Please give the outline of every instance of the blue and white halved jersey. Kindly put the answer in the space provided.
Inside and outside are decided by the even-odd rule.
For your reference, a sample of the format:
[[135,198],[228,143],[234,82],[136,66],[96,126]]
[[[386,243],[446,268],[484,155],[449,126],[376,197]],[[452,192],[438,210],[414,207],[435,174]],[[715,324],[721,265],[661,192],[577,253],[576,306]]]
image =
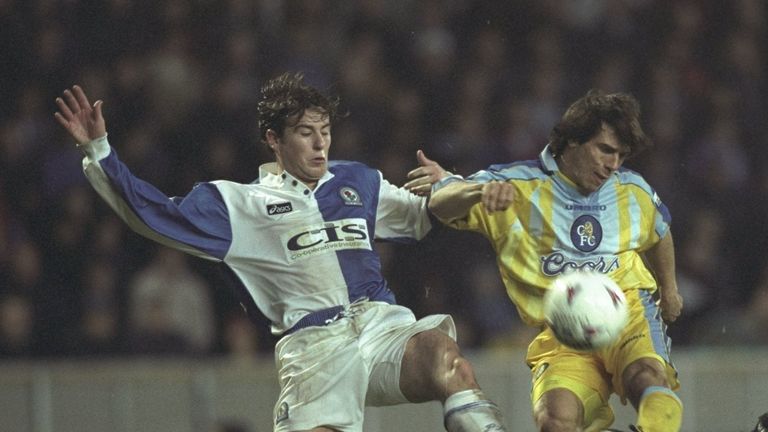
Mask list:
[[148,238],[199,257],[225,263],[240,280],[259,309],[272,323],[272,333],[279,334],[290,328],[306,314],[366,297],[372,300],[395,303],[394,297],[381,273],[379,258],[373,247],[373,239],[381,239],[412,242],[423,238],[431,228],[425,199],[387,182],[378,171],[358,162],[333,161],[313,191],[288,173],[276,174],[277,167],[274,163],[261,166],[259,180],[251,184],[217,181],[197,184],[185,197],[169,197],[150,184],[135,177],[118,158],[105,136],[80,147],[86,154],[82,164],[87,177],[94,188],[133,230]]

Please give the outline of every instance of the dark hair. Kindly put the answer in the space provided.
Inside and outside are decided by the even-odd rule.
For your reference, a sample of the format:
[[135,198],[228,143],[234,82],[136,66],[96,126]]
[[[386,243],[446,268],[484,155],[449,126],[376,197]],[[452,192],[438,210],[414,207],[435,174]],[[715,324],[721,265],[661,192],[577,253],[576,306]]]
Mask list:
[[266,134],[269,128],[281,136],[284,132],[287,120],[292,117],[300,118],[308,108],[316,108],[322,111],[333,123],[337,117],[337,111],[339,103],[339,99],[335,97],[328,97],[315,88],[305,83],[303,73],[284,73],[278,77],[270,80],[261,87],[261,99],[258,105],[258,122],[261,141],[266,144]]
[[621,143],[630,146],[630,157],[636,155],[653,144],[645,134],[640,124],[640,106],[636,99],[631,95],[623,93],[606,94],[598,90],[592,89],[584,96],[573,103],[566,111],[559,122],[552,130],[549,137],[551,150],[554,156],[559,156],[570,141],[583,144],[599,133],[603,123],[612,127]]

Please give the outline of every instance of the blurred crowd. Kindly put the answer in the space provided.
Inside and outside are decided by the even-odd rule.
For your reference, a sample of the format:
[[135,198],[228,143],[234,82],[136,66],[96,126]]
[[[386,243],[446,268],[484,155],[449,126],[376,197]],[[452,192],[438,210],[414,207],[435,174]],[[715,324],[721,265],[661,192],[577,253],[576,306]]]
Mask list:
[[[669,329],[675,346],[768,344],[768,171],[762,168],[768,160],[767,3],[762,0],[515,0],[357,0],[0,0],[0,329],[0,357],[18,358],[133,355],[230,355],[241,359],[270,354],[274,343],[266,324],[249,322],[216,265],[160,247],[127,230],[89,187],[81,170],[82,156],[53,119],[54,99],[75,82],[103,101],[111,143],[133,172],[172,196],[186,194],[196,181],[223,179],[249,182],[257,177],[257,166],[272,159],[259,142],[255,111],[261,83],[286,71],[303,71],[309,82],[340,96],[348,115],[333,129],[332,159],[357,159],[380,169],[391,182],[402,185],[419,149],[455,173],[468,174],[496,163],[535,158],[546,143],[550,129],[570,103],[591,88],[632,92],[642,103],[645,128],[656,146],[625,165],[643,173],[672,211],[679,285],[686,302],[683,317]],[[441,228],[418,246],[379,245],[386,274],[399,301],[420,316],[435,312],[453,313],[459,327],[460,341],[467,348],[521,347],[533,331],[522,326],[505,294],[487,241],[475,235]]]

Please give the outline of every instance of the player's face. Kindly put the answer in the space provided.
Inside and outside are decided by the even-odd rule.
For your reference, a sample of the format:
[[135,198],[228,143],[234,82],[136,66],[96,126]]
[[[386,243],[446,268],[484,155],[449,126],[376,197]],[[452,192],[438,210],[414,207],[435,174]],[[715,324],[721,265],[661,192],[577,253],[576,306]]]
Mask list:
[[569,143],[563,151],[560,168],[563,174],[573,181],[583,194],[589,194],[599,189],[624,162],[630,151],[628,146],[620,143],[612,127],[603,124],[599,132],[586,142],[580,145],[575,142]]
[[315,187],[319,179],[326,173],[328,165],[328,153],[331,142],[330,122],[328,116],[319,109],[307,109],[303,115],[294,122],[290,118],[282,135],[278,137],[273,133],[269,143],[275,151],[277,162],[283,169],[311,188]]

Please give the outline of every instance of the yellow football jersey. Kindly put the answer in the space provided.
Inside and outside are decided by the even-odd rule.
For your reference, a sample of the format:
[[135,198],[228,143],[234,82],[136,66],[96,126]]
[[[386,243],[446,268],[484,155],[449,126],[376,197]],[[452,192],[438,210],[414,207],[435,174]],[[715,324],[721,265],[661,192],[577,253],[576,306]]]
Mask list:
[[[497,263],[508,294],[526,323],[537,327],[543,323],[542,304],[543,294],[555,277],[565,272],[579,269],[600,271],[611,276],[623,290],[641,289],[656,290],[656,282],[643,261],[641,254],[665,236],[669,230],[670,216],[668,210],[645,180],[637,173],[622,167],[596,191],[587,196],[581,194],[570,180],[561,174],[547,146],[537,160],[494,166],[469,176],[466,181],[478,182],[503,181],[514,185],[515,197],[511,206],[505,211],[488,213],[481,204],[473,206],[466,218],[454,221],[450,224],[454,228],[479,232],[489,239],[497,255]],[[452,178],[446,178],[437,188],[451,182]]]

